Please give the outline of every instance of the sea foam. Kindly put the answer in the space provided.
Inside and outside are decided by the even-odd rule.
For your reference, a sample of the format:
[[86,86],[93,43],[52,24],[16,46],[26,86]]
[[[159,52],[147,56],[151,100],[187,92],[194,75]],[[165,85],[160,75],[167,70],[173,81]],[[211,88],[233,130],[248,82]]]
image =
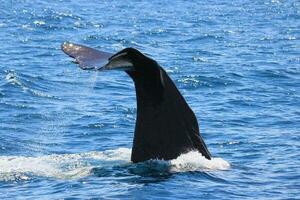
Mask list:
[[[110,168],[114,166],[132,166],[136,165],[130,162],[131,149],[127,148],[119,148],[114,150],[109,150],[101,152],[92,152],[73,154],[54,154],[35,157],[13,156],[0,156],[0,180],[4,181],[13,180],[26,180],[35,176],[50,177],[60,179],[76,179],[85,177],[91,175],[94,168]],[[163,170],[167,166],[168,172],[173,173],[191,171],[226,170],[230,168],[230,164],[221,158],[213,158],[209,161],[198,152],[192,151],[181,155],[177,158],[169,161],[155,160],[148,161],[142,164],[149,168],[155,163],[155,166],[162,166]]]

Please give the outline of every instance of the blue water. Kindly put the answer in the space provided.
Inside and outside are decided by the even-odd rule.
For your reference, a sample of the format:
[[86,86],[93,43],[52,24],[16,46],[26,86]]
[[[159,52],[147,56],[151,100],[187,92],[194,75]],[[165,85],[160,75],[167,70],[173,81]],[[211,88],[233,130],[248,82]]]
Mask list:
[[[208,0],[191,2],[178,0],[145,2],[113,0],[104,2],[100,1],[64,0],[58,1],[0,0],[0,199],[61,199],[65,198],[134,199],[300,199],[300,1],[283,1],[275,0],[245,1],[241,0],[227,1]],[[154,161],[138,164],[129,163],[136,115],[136,103],[133,83],[124,72],[91,72],[79,70],[59,48],[64,40],[91,46],[106,51],[115,52],[131,45],[157,60],[168,72],[194,111],[200,124],[201,133],[215,159],[209,162],[194,151],[169,162]]]

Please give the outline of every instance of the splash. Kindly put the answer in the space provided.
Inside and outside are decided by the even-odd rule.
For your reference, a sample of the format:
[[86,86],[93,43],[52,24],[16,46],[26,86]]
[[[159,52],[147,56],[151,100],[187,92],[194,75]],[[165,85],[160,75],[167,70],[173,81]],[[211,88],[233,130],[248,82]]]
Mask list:
[[[23,180],[27,180],[35,176],[48,177],[60,179],[76,179],[85,177],[91,175],[94,168],[109,168],[116,166],[124,167],[129,165],[134,167],[137,164],[132,164],[130,161],[131,149],[125,148],[119,148],[114,150],[109,150],[101,152],[91,152],[75,154],[56,154],[37,157],[9,156],[0,156],[0,181]],[[197,152],[191,152],[181,155],[176,159],[169,161],[154,160],[143,163],[144,167],[150,168],[155,166],[159,168],[167,168],[171,172],[199,171],[212,170],[226,170],[230,168],[230,164],[221,158],[213,158],[212,160],[208,160],[199,153]],[[154,166],[153,163],[157,163]]]
[[221,158],[213,158],[210,160],[206,159],[202,154],[196,151],[192,151],[185,154],[180,155],[179,157],[175,159],[170,161],[170,162],[172,166],[172,170],[176,172],[189,171],[218,170],[226,170],[230,168],[230,164],[226,161]]

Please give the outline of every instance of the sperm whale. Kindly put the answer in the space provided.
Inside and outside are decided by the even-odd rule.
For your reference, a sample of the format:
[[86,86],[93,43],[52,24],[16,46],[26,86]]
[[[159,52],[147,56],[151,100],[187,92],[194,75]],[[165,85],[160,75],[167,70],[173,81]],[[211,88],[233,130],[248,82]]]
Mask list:
[[137,114],[132,151],[131,156],[131,161],[135,163],[153,159],[171,160],[177,158],[180,154],[195,150],[200,152],[206,158],[210,160],[211,155],[203,139],[200,134],[197,120],[195,115],[165,70],[153,59],[145,55],[135,48],[126,48],[114,54],[101,51],[82,45],[66,42],[62,44],[62,51],[74,59],[81,68],[87,70],[101,70],[99,71],[120,70],[126,72],[133,81],[135,86],[137,105]]

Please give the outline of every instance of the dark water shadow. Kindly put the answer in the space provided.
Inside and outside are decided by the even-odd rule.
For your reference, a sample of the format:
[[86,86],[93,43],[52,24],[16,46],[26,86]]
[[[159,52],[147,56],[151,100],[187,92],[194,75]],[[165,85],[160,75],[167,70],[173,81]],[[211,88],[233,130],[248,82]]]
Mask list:
[[122,165],[114,166],[107,168],[97,167],[93,168],[91,172],[94,176],[99,177],[111,177],[120,181],[124,181],[134,183],[140,183],[144,184],[151,183],[155,183],[167,180],[175,174],[171,170],[171,166],[169,162],[152,160],[140,163],[130,163]]

